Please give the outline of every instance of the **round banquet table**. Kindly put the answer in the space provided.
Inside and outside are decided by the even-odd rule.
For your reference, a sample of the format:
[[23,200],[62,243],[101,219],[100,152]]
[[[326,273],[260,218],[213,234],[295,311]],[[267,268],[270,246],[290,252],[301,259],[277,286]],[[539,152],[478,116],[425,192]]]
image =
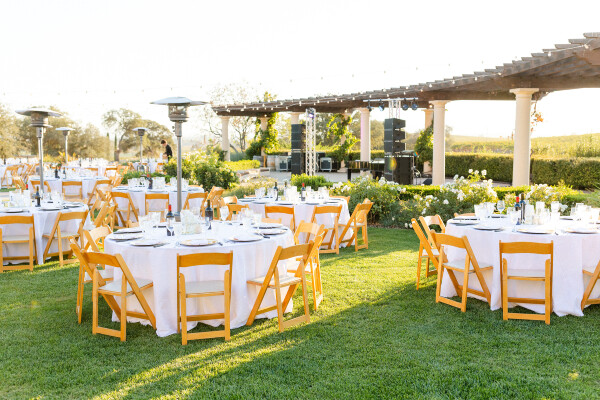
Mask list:
[[[176,188],[168,187],[164,189],[147,189],[140,187],[133,189],[126,186],[120,186],[113,189],[113,191],[128,193],[132,200],[134,205],[138,210],[138,215],[142,216],[146,215],[145,198],[145,193],[154,194],[169,193],[169,202],[175,211],[178,198]],[[203,192],[205,191],[200,188],[190,188],[187,190],[182,190],[182,207],[184,204],[188,193]],[[149,203],[150,208],[156,210],[160,209],[163,210],[164,200],[150,200]],[[190,207],[200,207],[202,203],[202,199],[194,199],[190,201]],[[117,201],[119,208],[127,208],[126,200],[117,197]],[[134,222],[135,218],[132,214],[131,217],[132,221]]]
[[[49,177],[44,176],[44,181],[48,183],[52,192],[62,193],[62,182],[65,181],[69,182],[78,181],[82,182],[82,196],[84,199],[88,197],[88,193],[90,193],[93,189],[97,180],[106,179],[106,178],[100,176],[88,177],[62,178],[58,178],[58,179],[53,176]],[[78,194],[78,187],[67,187],[66,192],[67,195],[71,195]],[[28,187],[31,193],[35,193],[35,189],[30,180],[28,183]],[[32,177],[34,179],[38,181],[39,177]]]
[[[253,198],[244,198],[238,200],[240,205],[248,205],[253,212],[258,213],[265,217],[265,206],[285,206],[294,208],[294,216],[296,227],[302,221],[311,222],[313,211],[316,206],[332,206],[343,205],[338,222],[341,224],[346,224],[350,218],[347,202],[343,199],[331,198],[327,200],[317,200],[292,202],[286,201],[276,201],[271,198],[263,198],[259,199]],[[332,227],[334,223],[333,217],[328,214],[317,215],[317,223],[324,224],[326,228]],[[291,216],[284,214],[273,214],[269,217],[276,218],[281,218],[283,223],[289,226]],[[328,241],[333,232],[331,230],[324,239],[324,243]],[[345,238],[348,239],[352,236],[352,230],[349,228]],[[343,228],[339,228],[339,234],[341,235]]]
[[[87,210],[87,206],[83,205],[78,207],[64,208],[57,210],[50,210],[46,211],[37,207],[14,207],[23,209],[22,213],[6,213],[4,208],[0,206],[0,216],[34,216],[34,232],[36,244],[37,258],[37,263],[42,265],[45,260],[41,260],[48,240],[42,236],[51,232],[59,212],[67,213],[65,212],[83,211]],[[29,248],[27,243],[16,243],[9,246],[3,245],[4,257],[25,256],[29,254]],[[29,225],[14,224],[8,225],[0,225],[3,235],[28,235],[29,229]],[[74,220],[61,222],[61,230],[71,232],[77,231],[78,227],[79,221]],[[93,228],[89,215],[83,228],[88,229]],[[55,240],[50,249],[50,253],[58,251],[58,244]],[[63,239],[63,249],[69,249],[68,239]],[[25,262],[22,260],[16,260],[12,261],[5,261],[5,263],[20,263]]]
[[[552,286],[553,310],[558,316],[571,315],[582,316],[581,303],[585,287],[590,279],[582,273],[583,269],[594,271],[600,257],[600,234],[565,233],[565,229],[575,226],[575,222],[561,219],[558,223],[556,233],[546,234],[522,233],[514,230],[507,218],[494,218],[485,225],[497,227],[502,230],[490,231],[476,229],[474,225],[457,225],[451,221],[446,225],[446,233],[455,236],[467,236],[478,262],[494,266],[493,269],[483,272],[484,277],[491,294],[490,309],[495,310],[502,307],[499,250],[499,242],[519,242],[523,241],[545,243],[554,242],[553,263],[553,282]],[[510,281],[508,287],[508,297],[544,298],[544,282]],[[535,269],[544,270],[544,261],[548,256],[522,254],[504,255],[510,268],[521,269]],[[445,271],[440,294],[445,297],[452,297],[457,295],[447,273]],[[449,262],[465,258],[465,252],[455,248],[448,248],[447,255]],[[544,305],[532,304],[517,304],[538,313],[544,313]],[[470,276],[469,287],[480,289],[477,279]],[[600,298],[600,288],[596,287],[589,298]],[[532,226],[522,225],[526,228]],[[551,230],[554,226],[548,226]],[[515,306],[509,302],[509,306]]]
[[[220,226],[218,235],[214,229],[199,235],[182,235],[178,241],[202,237],[216,238],[223,243],[209,246],[195,247],[177,246],[175,237],[167,237],[165,228],[157,228],[160,233],[160,239],[169,243],[161,247],[135,247],[128,241],[118,242],[112,239],[115,235],[108,236],[105,242],[105,251],[110,254],[121,254],[134,277],[153,280],[153,287],[144,290],[143,293],[156,317],[156,334],[161,337],[177,333],[177,255],[207,252],[217,252],[222,253],[233,251],[231,306],[231,315],[230,328],[242,327],[247,321],[260,287],[255,285],[248,285],[245,281],[266,274],[278,246],[288,247],[293,244],[293,233],[287,229],[285,233],[256,241],[243,243],[226,241],[241,229],[239,225],[213,221]],[[189,299],[187,305],[188,315],[200,313],[223,313],[223,298],[219,296],[205,298]],[[200,266],[181,269],[188,280],[222,280],[225,269],[221,267]],[[127,309],[141,312],[142,308],[136,298],[133,296],[127,299]],[[264,308],[275,304],[275,292],[268,290],[262,304]],[[277,316],[276,310],[259,315],[258,318],[273,318]],[[223,324],[222,320],[202,321],[212,326]],[[115,268],[107,267],[113,270],[114,278],[121,279],[121,271]],[[140,322],[149,325],[148,321],[129,317],[128,321]],[[284,275],[286,267],[282,261],[279,266],[280,274]],[[198,322],[189,322],[188,329],[195,327]],[[293,305],[291,301],[285,312],[291,312]],[[113,321],[118,319],[113,314]]]

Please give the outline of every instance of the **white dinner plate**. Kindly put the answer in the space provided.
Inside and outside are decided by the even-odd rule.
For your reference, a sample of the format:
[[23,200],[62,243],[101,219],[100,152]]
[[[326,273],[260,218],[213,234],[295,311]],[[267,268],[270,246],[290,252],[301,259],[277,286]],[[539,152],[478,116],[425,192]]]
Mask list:
[[257,223],[257,228],[262,229],[275,229],[283,227],[283,225],[278,223],[272,223],[262,222],[258,224]]
[[20,213],[25,211],[21,208],[5,208],[7,209],[0,210],[0,212],[7,213]]
[[46,211],[55,211],[63,209],[61,208],[63,207],[51,206],[40,206],[41,210]]
[[523,233],[534,234],[553,234],[554,230],[552,229],[540,227],[525,227],[524,228],[520,228],[516,231]]
[[282,234],[286,232],[286,230],[282,229],[266,229],[260,230],[260,229],[256,231],[256,232],[262,235],[277,235]]
[[319,202],[307,202],[304,204],[311,205],[320,205],[323,203]]
[[560,219],[563,220],[573,220],[576,218],[572,216],[560,216]]
[[458,216],[453,218],[455,219],[453,220],[463,220],[468,221],[479,220],[479,218],[475,216]]
[[494,218],[507,218],[507,215],[503,214],[493,214],[489,217]]
[[239,234],[230,238],[231,241],[238,242],[252,242],[261,240],[263,237],[259,235],[253,234]]
[[188,239],[190,240],[185,240],[180,242],[181,245],[191,247],[210,246],[218,243],[218,240],[214,239]]
[[595,234],[600,233],[600,231],[597,230],[599,229],[588,227],[570,227],[572,228],[568,228],[564,229],[564,231],[569,233],[586,234]]
[[126,241],[138,239],[142,238],[144,236],[140,233],[135,233],[117,234],[113,233],[110,237],[110,239],[111,239],[118,242],[122,241]]
[[474,229],[489,231],[497,231],[503,229],[500,227],[495,227],[483,225],[477,225],[473,227],[475,228]]
[[126,228],[120,229],[112,233],[116,235],[121,235],[137,233],[142,233],[142,231],[140,228],[136,227],[129,227],[131,228]]
[[480,222],[477,220],[453,220],[455,219],[447,221],[455,225],[459,226],[463,226],[474,225],[478,224]]

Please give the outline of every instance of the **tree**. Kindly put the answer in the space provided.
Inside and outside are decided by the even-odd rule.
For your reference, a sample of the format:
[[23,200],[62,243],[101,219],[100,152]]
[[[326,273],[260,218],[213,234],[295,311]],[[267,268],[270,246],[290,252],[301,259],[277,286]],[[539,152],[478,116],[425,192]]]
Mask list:
[[140,115],[132,110],[122,108],[117,110],[110,110],[103,115],[103,125],[115,131],[115,160],[119,161],[120,152],[126,152],[130,150],[137,150],[139,147],[139,136],[133,129],[137,127],[143,127],[148,128],[142,142],[142,151],[144,156],[154,156],[162,152],[158,143],[162,138],[173,145],[171,132],[167,127],[152,120],[142,119]]
[[15,115],[5,106],[0,104],[0,143],[3,143],[0,147],[0,157],[5,160],[10,157],[17,155],[22,148],[21,143],[22,143],[19,139],[19,133],[20,129],[18,121]]
[[[261,101],[258,90],[244,82],[240,84],[230,84],[215,87],[209,94],[209,99],[211,104],[237,104]],[[229,121],[230,127],[229,131],[230,139],[230,145],[234,151],[245,151],[251,138],[255,130],[254,125],[257,118],[246,116],[232,116]],[[221,121],[219,117],[210,107],[204,107],[198,110],[198,118],[201,122],[201,126],[200,130],[205,134],[220,139],[221,137]]]
[[415,143],[414,150],[418,155],[419,164],[422,164],[426,162],[432,162],[433,154],[433,124],[428,127],[420,132]]

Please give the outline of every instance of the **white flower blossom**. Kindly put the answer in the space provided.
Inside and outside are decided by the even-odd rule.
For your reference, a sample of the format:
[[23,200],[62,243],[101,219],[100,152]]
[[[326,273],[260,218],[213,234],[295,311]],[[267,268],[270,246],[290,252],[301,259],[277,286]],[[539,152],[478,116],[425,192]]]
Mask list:
[[425,207],[422,211],[422,215],[426,214],[426,209]]
[[403,224],[405,225],[405,228],[408,228],[408,223]]
[[[469,169],[468,172],[469,174],[473,173],[473,169]],[[462,180],[462,177],[461,178]]]
[[484,176],[488,175],[487,174],[487,172],[485,169],[481,171],[481,175]]
[[450,202],[446,199],[444,199],[443,202],[444,205],[448,205],[449,203]]

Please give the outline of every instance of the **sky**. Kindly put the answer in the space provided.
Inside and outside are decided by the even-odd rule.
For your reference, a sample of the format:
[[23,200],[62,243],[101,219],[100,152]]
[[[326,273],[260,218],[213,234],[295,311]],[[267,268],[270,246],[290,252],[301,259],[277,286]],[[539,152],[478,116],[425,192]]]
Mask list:
[[[499,2],[463,1],[356,1],[350,0],[256,1],[110,0],[94,1],[0,0],[0,83],[0,102],[15,110],[35,105],[56,106],[80,123],[94,123],[102,129],[101,116],[106,110],[125,107],[170,127],[166,107],[148,104],[154,100],[171,96],[184,96],[197,100],[207,100],[209,91],[218,85],[246,83],[286,99],[333,93],[346,93],[400,86],[441,79],[493,67],[568,40],[583,37],[584,32],[600,31],[600,1],[507,1]],[[554,92],[536,104],[545,121],[536,127],[533,137],[600,132],[599,89]],[[456,135],[509,136],[514,129],[514,101],[455,101],[447,104],[446,122]],[[423,111],[408,111],[400,116],[407,121],[408,132],[423,128]],[[193,122],[184,128],[184,135],[198,136]],[[385,119],[386,112],[372,112],[372,118]]]

